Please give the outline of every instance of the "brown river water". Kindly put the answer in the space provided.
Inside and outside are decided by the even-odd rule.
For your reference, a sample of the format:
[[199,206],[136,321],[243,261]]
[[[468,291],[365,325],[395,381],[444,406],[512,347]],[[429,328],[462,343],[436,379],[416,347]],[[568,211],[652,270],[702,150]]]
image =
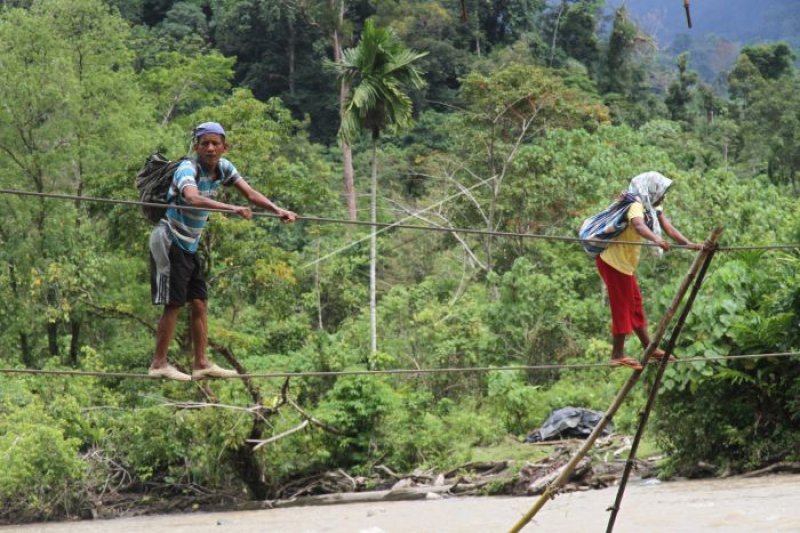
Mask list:
[[[305,507],[239,512],[202,512],[89,521],[38,524],[0,527],[0,532],[45,533],[98,533],[115,532],[148,533],[283,533],[381,533],[412,532],[417,533],[506,532],[534,505],[536,497],[466,497],[419,501],[368,503]],[[800,532],[800,475],[778,475],[751,479],[735,478],[695,481],[657,482],[653,480],[630,482],[613,530],[618,533],[677,533],[712,532],[717,533]],[[616,487],[606,489],[560,495],[544,506],[522,532],[586,533],[605,531],[609,514],[606,510],[616,498]]]

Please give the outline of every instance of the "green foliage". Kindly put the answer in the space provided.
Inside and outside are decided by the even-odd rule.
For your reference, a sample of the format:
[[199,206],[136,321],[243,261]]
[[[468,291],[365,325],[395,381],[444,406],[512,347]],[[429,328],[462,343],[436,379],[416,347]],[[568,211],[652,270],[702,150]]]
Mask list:
[[599,124],[608,120],[604,109],[591,95],[575,89],[567,88],[554,72],[539,67],[527,65],[513,65],[499,69],[487,76],[472,72],[464,81],[462,87],[463,98],[469,103],[472,112],[464,118],[471,118],[473,124],[504,126],[499,134],[504,139],[512,139],[523,127],[530,128],[535,132],[545,124],[550,128],[580,128],[594,129]]
[[0,471],[0,516],[17,522],[58,516],[76,512],[81,498],[80,487],[85,467],[79,455],[80,439],[66,437],[57,417],[53,417],[46,413],[40,404],[35,402],[10,412],[3,412],[0,416],[0,458],[4,466]]
[[370,377],[340,378],[322,401],[319,412],[322,418],[347,435],[336,438],[333,443],[332,459],[338,464],[352,465],[362,463],[368,456],[370,447],[376,436],[376,432],[382,421],[393,409],[399,400],[397,394],[388,384]]
[[[428,1],[313,2],[276,0],[176,1],[39,0],[6,2],[0,10],[0,153],[1,187],[133,200],[132,176],[148,152],[159,149],[174,158],[185,153],[191,128],[200,121],[219,120],[229,132],[230,157],[251,185],[280,204],[309,217],[342,218],[338,88],[330,63],[335,41],[348,52],[337,73],[350,91],[343,128],[352,134],[356,188],[365,192],[369,171],[381,167],[377,221],[571,237],[584,219],[602,209],[640,172],[657,169],[676,181],[664,208],[685,236],[699,242],[718,224],[725,226],[722,246],[800,242],[797,74],[790,48],[780,43],[754,44],[741,50],[723,39],[677,39],[678,68],[658,54],[649,37],[619,8],[607,35],[598,0],[473,2]],[[575,243],[453,231],[381,230],[378,242],[377,300],[380,352],[370,353],[366,229],[307,221],[285,226],[266,216],[249,221],[214,214],[202,240],[211,294],[209,336],[253,372],[364,369],[425,369],[605,362],[609,355],[608,312],[596,268]],[[183,383],[13,375],[0,378],[0,493],[2,518],[16,521],[68,517],[109,487],[174,493],[193,488],[238,495],[248,486],[239,461],[258,419],[249,409],[256,396],[240,382],[212,382],[202,391]],[[378,462],[400,471],[450,467],[504,452],[523,458],[533,452],[508,444],[539,426],[552,410],[571,405],[604,411],[628,376],[623,370],[596,369],[434,373],[293,380],[287,394],[300,408],[343,434],[311,425],[256,450],[250,467],[275,498],[294,480],[339,466],[367,475]],[[670,455],[667,473],[694,474],[698,461],[735,472],[797,456],[800,376],[792,358],[712,361],[728,354],[796,352],[800,346],[800,277],[796,250],[748,251],[718,251],[675,351],[698,361],[668,367],[654,423],[659,446]],[[132,206],[7,196],[0,222],[0,358],[6,367],[142,372],[150,359],[159,309],[149,304],[146,225]],[[646,252],[637,274],[652,324],[672,299],[693,255],[677,250],[658,262]],[[306,417],[282,402],[280,383],[256,382],[264,415],[263,439],[295,429]],[[633,432],[645,389],[637,386],[613,420],[618,432]],[[189,324],[182,318],[169,356],[182,367],[190,360]],[[381,150],[368,153],[357,129],[382,136]],[[187,409],[195,401],[231,406]],[[731,70],[727,81],[708,74]],[[232,190],[222,200],[242,201]]]
[[504,428],[508,431],[515,434],[523,434],[536,427],[536,421],[542,416],[534,406],[540,398],[539,387],[529,386],[521,373],[513,372],[495,372],[488,375],[487,400],[495,413],[496,419],[502,422]]
[[791,186],[794,193],[800,192],[800,186],[796,175],[800,164],[800,152],[797,147],[800,136],[800,97],[797,92],[800,81],[794,79],[780,82],[774,81],[766,82],[762,87],[749,94],[750,102],[744,113],[742,124],[742,135],[745,145],[741,156],[778,184],[787,184]]
[[669,86],[667,95],[665,102],[670,112],[672,120],[677,121],[682,121],[687,120],[687,105],[691,101],[692,95],[691,91],[692,87],[697,81],[697,74],[688,70],[688,55],[682,54],[677,57],[678,79]]
[[464,464],[472,459],[473,447],[484,446],[498,441],[503,432],[504,428],[497,418],[493,417],[490,411],[480,410],[478,405],[468,400],[458,404],[447,399],[434,403],[423,394],[407,394],[405,408],[394,410],[388,418],[383,429],[384,438],[383,445],[378,448],[378,454],[387,454],[389,462],[393,467],[407,471],[417,465],[422,465],[439,469],[450,469]]
[[557,42],[567,55],[587,65],[590,69],[594,67],[599,57],[599,41],[596,30],[601,3],[593,0],[582,0],[570,3],[565,2],[558,8],[559,12],[557,16],[555,32],[557,36]]
[[699,461],[712,465],[720,472],[740,472],[779,458],[796,456],[797,432],[786,417],[785,406],[780,404],[783,393],[797,390],[797,373],[778,378],[774,371],[758,377],[758,385],[742,379],[743,373],[726,371],[721,373],[716,379],[707,379],[697,391],[680,393],[680,402],[676,393],[669,392],[662,395],[662,404],[669,405],[669,409],[659,409],[656,424],[661,448],[670,455],[669,466],[665,474],[696,475]]
[[607,91],[622,94],[631,94],[633,89],[634,77],[632,58],[638,33],[636,27],[629,18],[627,11],[624,6],[615,11],[613,25],[609,41],[607,55]]
[[[571,345],[571,336],[566,325],[568,318],[555,302],[567,300],[562,294],[568,291],[554,279],[536,271],[535,267],[526,258],[519,258],[508,272],[497,282],[498,297],[492,302],[487,311],[488,324],[494,336],[494,349],[498,361],[530,365],[546,364],[562,361],[575,353],[575,347]],[[548,380],[548,373],[538,373],[530,378],[539,382]],[[490,282],[495,280],[490,276]]]
[[176,419],[169,410],[157,406],[138,410],[118,418],[119,424],[109,432],[109,443],[112,449],[129,464],[134,466],[136,475],[145,482],[155,477],[168,476],[183,482],[187,481],[185,470],[185,451],[189,442],[190,434],[180,418]]
[[[664,401],[671,408],[659,414],[658,435],[666,450],[672,452],[671,467],[677,473],[692,473],[698,461],[705,461],[721,469],[745,470],[775,459],[793,455],[796,436],[794,423],[799,415],[794,395],[798,385],[798,372],[791,360],[768,359],[715,362],[696,362],[671,369],[666,377]],[[738,352],[753,353],[792,350],[798,341],[792,332],[798,316],[791,303],[797,298],[796,275],[792,262],[784,263],[785,275],[771,276],[758,266],[764,259],[763,254],[753,254],[740,260],[726,262],[707,283],[706,303],[697,310],[687,325],[685,355],[704,357]]]
[[764,86],[765,81],[759,70],[748,56],[743,54],[739,56],[735,66],[728,76],[728,81],[732,97],[743,98],[745,102],[749,101],[751,94]]
[[790,73],[792,62],[796,56],[787,43],[776,43],[767,45],[747,46],[742,49],[741,53],[749,59],[758,70],[762,77],[769,80],[778,78]]
[[468,43],[464,42],[466,37],[460,27],[460,14],[453,9],[452,3],[427,0],[423,1],[391,2],[378,2],[374,19],[379,26],[393,28],[401,39],[412,49],[430,52],[415,63],[421,72],[425,72],[426,86],[419,89],[420,95],[415,98],[415,106],[421,109],[430,108],[430,101],[452,103],[455,99],[458,80],[468,72],[471,60]]
[[154,100],[154,106],[163,124],[170,122],[174,116],[188,114],[204,106],[212,106],[220,103],[231,86],[232,70],[235,59],[225,57],[216,51],[188,58],[185,54],[174,51],[160,53],[147,64],[141,75],[141,83]]

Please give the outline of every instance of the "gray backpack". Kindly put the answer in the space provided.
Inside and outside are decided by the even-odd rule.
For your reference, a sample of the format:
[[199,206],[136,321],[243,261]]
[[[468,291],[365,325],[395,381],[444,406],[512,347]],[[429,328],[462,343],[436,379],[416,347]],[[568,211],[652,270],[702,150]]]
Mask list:
[[167,207],[166,196],[172,182],[174,172],[182,161],[192,159],[186,156],[174,161],[167,159],[162,153],[156,152],[147,157],[144,165],[136,176],[136,186],[139,197],[139,201],[150,204],[163,204],[163,207],[159,206],[145,205],[140,206],[146,219],[155,225],[165,217]]

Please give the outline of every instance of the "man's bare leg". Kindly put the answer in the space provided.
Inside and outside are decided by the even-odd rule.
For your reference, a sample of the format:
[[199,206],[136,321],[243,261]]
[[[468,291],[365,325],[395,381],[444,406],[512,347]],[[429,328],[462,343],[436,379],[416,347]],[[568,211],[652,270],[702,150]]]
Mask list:
[[156,334],[156,345],[154,357],[148,372],[151,377],[165,378],[182,381],[189,381],[192,377],[180,371],[168,363],[167,357],[169,346],[174,333],[180,309],[180,306],[166,305],[160,319]]
[[159,321],[156,333],[156,344],[154,358],[150,366],[151,369],[163,368],[168,365],[167,357],[169,345],[174,334],[180,309],[180,306],[166,305]]
[[198,299],[194,299],[191,303],[191,327],[194,361],[193,369],[201,369],[208,368],[210,365],[207,355],[208,333],[208,327],[207,323],[208,317],[208,308],[206,300]]
[[206,300],[196,299],[192,301],[192,307],[191,326],[193,343],[194,365],[192,375],[192,379],[223,378],[235,377],[239,375],[236,371],[222,368],[210,362],[207,355],[208,337],[208,306]]

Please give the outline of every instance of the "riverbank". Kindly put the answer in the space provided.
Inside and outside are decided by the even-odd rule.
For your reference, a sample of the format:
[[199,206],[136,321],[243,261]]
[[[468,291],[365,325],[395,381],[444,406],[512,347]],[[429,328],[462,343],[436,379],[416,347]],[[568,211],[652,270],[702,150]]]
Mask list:
[[[0,527],[0,532],[41,533],[97,533],[123,530],[127,533],[251,533],[268,531],[272,533],[424,533],[505,532],[535,503],[536,497],[462,497],[419,501],[365,503],[234,512],[201,512],[102,520]],[[732,478],[690,481],[660,482],[653,480],[634,481],[627,489],[615,529],[619,533],[691,533],[707,531],[717,533],[800,532],[800,475],[774,475],[757,478]],[[549,533],[582,533],[605,530],[608,517],[607,508],[615,500],[616,486],[605,489],[562,494],[546,505],[524,531],[545,531]]]

